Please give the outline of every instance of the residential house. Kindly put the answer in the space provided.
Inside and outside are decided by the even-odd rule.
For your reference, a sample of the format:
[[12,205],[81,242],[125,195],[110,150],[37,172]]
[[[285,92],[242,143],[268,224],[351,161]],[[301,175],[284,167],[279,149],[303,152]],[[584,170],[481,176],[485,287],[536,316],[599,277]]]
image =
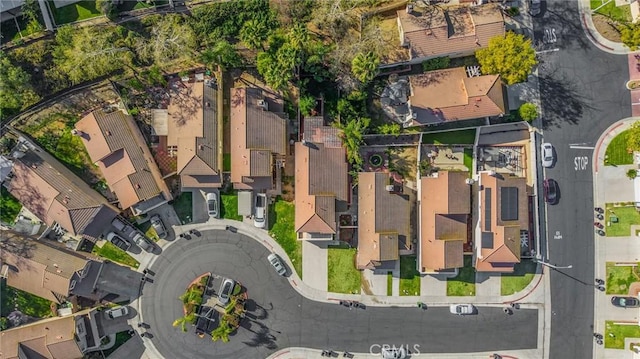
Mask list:
[[86,257],[79,254],[51,244],[46,240],[38,240],[10,231],[2,231],[0,238],[0,277],[6,278],[8,285],[54,302],[61,303],[66,301],[72,296],[78,296],[93,300],[100,300],[123,301],[135,299],[138,295],[141,274],[130,269],[113,263],[103,263],[97,258]]
[[324,125],[322,117],[311,117],[304,120],[303,141],[295,143],[295,230],[299,240],[333,240],[334,235],[338,233],[337,214],[341,209],[345,209],[349,201],[349,191],[348,168],[346,157],[346,153],[339,135],[340,131],[335,128]]
[[419,220],[420,242],[420,254],[418,260],[418,270],[422,273],[431,273],[463,267],[463,246],[469,236],[468,225],[471,198],[470,187],[466,182],[469,177],[469,173],[460,171],[438,171],[431,175],[421,177],[419,185]]
[[120,210],[108,203],[104,197],[94,190],[85,182],[43,149],[21,137],[11,154],[13,165],[12,170],[5,180],[3,184],[8,190],[19,202],[60,236],[67,234],[78,238],[76,249],[84,239],[93,243],[101,236],[103,231],[118,214]]
[[188,188],[218,188],[222,185],[221,168],[221,163],[219,163],[219,139],[217,119],[217,90],[209,84],[202,81],[192,82],[185,82],[177,81],[172,86],[171,98],[167,110],[158,110],[165,116],[154,116],[154,128],[157,136],[161,137],[160,142],[166,143],[166,150],[170,156],[175,157],[177,161],[176,172],[180,177],[181,190],[183,191]]
[[108,112],[98,110],[89,114],[76,123],[74,133],[81,138],[91,159],[100,169],[108,185],[118,198],[120,206],[123,210],[131,209],[134,215],[144,214],[172,199],[172,195],[163,179],[140,130],[132,117],[119,110]]
[[410,203],[407,195],[397,192],[397,187],[390,183],[390,174],[382,172],[360,172],[358,176],[358,248],[356,261],[358,269],[395,269],[395,263],[399,258],[399,248],[408,249],[412,246],[409,232],[410,224]]
[[232,88],[231,93],[231,141],[231,181],[236,189],[249,189],[262,192],[274,189],[274,184],[279,182],[280,175],[279,170],[283,164],[287,149],[287,123],[286,116],[283,111],[283,101],[275,95],[259,88]]
[[81,359],[85,353],[96,350],[100,347],[102,338],[97,328],[96,317],[99,313],[94,309],[76,313],[70,316],[50,318],[2,331],[0,335],[0,358],[7,359],[37,358],[42,359]]
[[433,71],[423,74],[409,77],[410,82],[409,113],[402,124],[406,127],[436,124],[444,122],[482,118],[505,115],[505,92],[499,75],[481,75],[463,67],[455,68]]
[[493,171],[484,171],[479,174],[480,195],[479,200],[479,214],[481,237],[476,239],[476,270],[480,272],[513,272],[515,264],[519,263],[521,258],[521,238],[527,238],[529,223],[528,191],[525,177],[519,177],[505,173],[497,173]]
[[490,39],[497,36],[504,36],[505,32],[504,18],[498,4],[488,4],[480,6],[453,6],[447,7],[435,6],[419,7],[414,4],[410,4],[404,9],[397,11],[397,19],[401,45],[410,49],[410,63],[416,64],[428,59],[438,57],[459,57],[473,55],[477,49],[486,47]]

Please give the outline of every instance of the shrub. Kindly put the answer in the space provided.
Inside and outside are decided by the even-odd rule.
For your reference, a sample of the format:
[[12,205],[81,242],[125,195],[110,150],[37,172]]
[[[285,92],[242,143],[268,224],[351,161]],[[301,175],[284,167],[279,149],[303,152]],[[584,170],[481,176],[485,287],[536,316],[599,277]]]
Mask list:
[[439,58],[435,58],[427,60],[422,63],[422,67],[424,72],[442,69],[448,68],[450,64],[450,58],[448,57],[437,57]]
[[316,100],[313,96],[307,95],[308,96],[304,96],[299,99],[299,105],[301,114],[305,116],[309,116],[316,105]]
[[536,105],[532,103],[523,103],[525,104],[521,105],[518,111],[519,116],[525,121],[530,122],[534,121],[538,116],[538,111]]
[[638,171],[635,169],[629,169],[626,174],[628,178],[633,179],[635,179],[637,177]]
[[514,17],[519,15],[520,13],[519,8],[517,7],[509,7],[506,11],[508,15],[509,16]]

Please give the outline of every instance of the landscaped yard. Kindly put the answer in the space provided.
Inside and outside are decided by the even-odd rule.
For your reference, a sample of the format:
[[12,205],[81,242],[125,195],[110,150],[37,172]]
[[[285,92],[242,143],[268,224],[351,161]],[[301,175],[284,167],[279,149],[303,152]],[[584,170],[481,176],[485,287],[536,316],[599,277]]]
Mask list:
[[284,250],[291,261],[298,276],[302,278],[302,243],[296,238],[294,217],[295,213],[293,204],[279,199],[270,207],[269,214],[269,226],[271,227],[269,233]]
[[473,144],[475,140],[476,129],[469,129],[469,130],[449,131],[445,132],[433,133],[426,133],[422,135],[422,142],[426,144]]
[[221,194],[221,214],[222,218],[240,221],[242,221],[242,217],[238,213],[238,197],[237,192],[233,194]]
[[523,260],[522,262],[515,265],[515,269],[513,273],[501,274],[501,295],[504,296],[513,294],[522,291],[532,280],[536,272],[537,264],[529,260]]
[[[630,22],[632,18],[631,15],[630,5],[616,6],[615,0],[590,0],[592,10],[600,7],[596,12],[617,21],[625,23]],[[606,3],[607,5],[601,6]]]
[[622,132],[612,139],[608,146],[606,150],[605,157],[605,165],[622,165],[633,164],[633,154],[627,151],[627,139],[630,132],[628,130]]
[[182,192],[174,201],[173,206],[176,213],[182,224],[186,224],[192,222],[192,212],[193,208],[192,199],[192,192]]
[[420,294],[421,277],[416,269],[416,256],[400,256],[400,295],[413,296],[419,296]]
[[[605,230],[607,236],[631,236],[631,225],[640,225],[640,215],[634,206],[624,207],[615,207],[607,205],[605,216],[606,225]],[[618,222],[614,223],[611,219],[612,214],[618,218]]]
[[99,9],[97,9],[95,0],[84,0],[76,3],[59,8],[55,8],[53,1],[49,1],[49,7],[53,12],[56,24],[59,25],[65,24],[95,17],[102,15]]
[[629,325],[624,325],[614,324],[614,321],[605,321],[605,331],[604,336],[605,344],[605,348],[618,349],[625,349],[624,344],[625,338],[640,338],[640,326],[636,323],[629,323]]
[[96,244],[91,252],[102,257],[121,264],[133,267],[134,268],[138,268],[139,264],[136,260],[124,251],[111,243],[105,241],[104,245],[100,249]]
[[475,269],[472,265],[472,256],[464,256],[464,267],[457,269],[460,271],[456,277],[447,279],[447,296],[475,296],[476,289],[475,288]]
[[17,307],[23,314],[39,318],[53,317],[51,309],[52,302],[43,298],[31,294],[3,284],[0,295],[0,301],[1,305],[0,312],[0,316],[5,317]]
[[22,206],[18,200],[10,194],[8,190],[4,186],[0,186],[0,220],[5,223],[12,224],[20,211]]
[[628,265],[622,265],[616,266],[614,262],[607,262],[606,267],[606,294],[614,294],[625,295],[629,294],[630,285],[635,282],[640,282],[640,272],[637,266]]
[[328,292],[355,294],[359,294],[361,289],[361,271],[357,270],[355,266],[355,261],[356,249],[345,246],[334,246],[329,248],[327,252],[328,260]]

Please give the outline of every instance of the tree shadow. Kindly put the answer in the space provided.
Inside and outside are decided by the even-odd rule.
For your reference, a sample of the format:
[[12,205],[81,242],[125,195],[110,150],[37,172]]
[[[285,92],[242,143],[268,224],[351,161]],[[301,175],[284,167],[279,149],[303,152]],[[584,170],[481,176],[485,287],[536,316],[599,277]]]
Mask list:
[[551,127],[561,127],[563,123],[577,124],[579,120],[587,109],[595,109],[589,103],[588,99],[583,96],[577,89],[576,83],[565,75],[556,70],[539,77],[540,91],[540,95],[543,100],[544,114],[543,129],[548,129]]

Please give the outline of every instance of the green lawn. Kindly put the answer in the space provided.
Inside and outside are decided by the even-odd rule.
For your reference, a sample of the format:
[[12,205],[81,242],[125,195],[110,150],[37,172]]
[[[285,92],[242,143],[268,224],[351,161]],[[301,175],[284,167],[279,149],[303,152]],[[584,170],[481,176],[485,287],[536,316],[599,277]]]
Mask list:
[[[622,22],[630,22],[632,18],[631,16],[630,5],[616,6],[613,0],[606,5],[597,10],[596,13],[606,16],[614,20]],[[609,0],[591,0],[591,10],[595,9],[601,6]]]
[[475,296],[475,269],[472,265],[472,256],[464,256],[464,267],[457,269],[460,271],[456,277],[447,279],[447,296]]
[[295,226],[294,217],[295,213],[293,203],[287,202],[279,199],[274,204],[270,206],[269,213],[269,226],[271,227],[269,233],[284,250],[287,254],[293,265],[299,277],[302,277],[302,243],[297,238],[295,231]]
[[345,246],[331,246],[328,250],[328,292],[355,294],[359,294],[361,287],[361,271],[357,270],[355,266],[355,261],[356,249]]
[[22,206],[18,200],[10,194],[8,190],[4,186],[0,186],[0,220],[5,223],[10,224],[14,223],[16,217],[21,210]]
[[84,0],[76,3],[59,8],[55,8],[53,1],[49,1],[49,4],[55,18],[55,22],[59,25],[65,24],[95,17],[102,15],[100,11],[96,7],[96,0]]
[[469,169],[469,175],[471,178],[473,171],[473,150],[471,149],[465,148],[463,154],[463,162],[465,166]]
[[221,194],[221,201],[222,204],[221,209],[221,214],[222,218],[240,221],[242,221],[242,217],[238,213],[238,197],[237,192],[233,194]]
[[[631,225],[640,225],[640,215],[634,206],[626,207],[614,207],[607,204],[606,208],[605,219],[607,226],[605,230],[607,236],[631,236]],[[612,214],[618,217],[618,223],[613,223],[610,219]]]
[[615,137],[613,139],[609,144],[606,150],[605,157],[605,165],[622,165],[633,164],[633,154],[627,151],[627,139],[629,134],[629,130],[622,132]]
[[529,260],[523,260],[522,262],[515,265],[515,269],[513,273],[501,274],[501,295],[504,296],[513,294],[522,291],[532,280],[536,272],[537,264]]
[[229,153],[224,153],[223,156],[223,171],[231,171],[231,154]]
[[[616,266],[614,262],[606,262],[606,294],[616,294],[625,295],[629,294],[630,285],[635,282],[640,282],[640,271],[637,266]],[[636,274],[634,274],[634,269],[635,267]]]
[[5,317],[17,307],[21,312],[29,316],[40,318],[52,317],[51,306],[52,302],[31,294],[3,284],[0,294],[0,301],[1,305],[0,312],[0,316]]
[[192,209],[193,211],[192,196],[193,196],[192,192],[183,192],[174,200],[173,205],[175,211],[182,224],[186,224],[192,222]]
[[389,271],[387,274],[387,296],[392,296],[393,294],[393,272]]
[[399,285],[400,289],[400,296],[420,296],[420,290],[421,278],[416,268],[416,256],[400,256],[400,281]]
[[423,134],[422,138],[422,142],[426,144],[473,144],[475,140],[476,129],[470,129],[469,130],[449,131],[445,132],[433,133],[427,133]]
[[118,263],[136,268],[138,268],[139,264],[137,261],[124,251],[116,246],[109,242],[105,242],[101,249],[96,244],[94,247],[92,253],[96,254],[102,257]]
[[614,321],[605,321],[606,326],[604,336],[605,344],[605,348],[618,349],[625,349],[624,344],[625,338],[640,338],[640,326],[636,323],[628,323],[631,325],[622,325],[614,324]]

